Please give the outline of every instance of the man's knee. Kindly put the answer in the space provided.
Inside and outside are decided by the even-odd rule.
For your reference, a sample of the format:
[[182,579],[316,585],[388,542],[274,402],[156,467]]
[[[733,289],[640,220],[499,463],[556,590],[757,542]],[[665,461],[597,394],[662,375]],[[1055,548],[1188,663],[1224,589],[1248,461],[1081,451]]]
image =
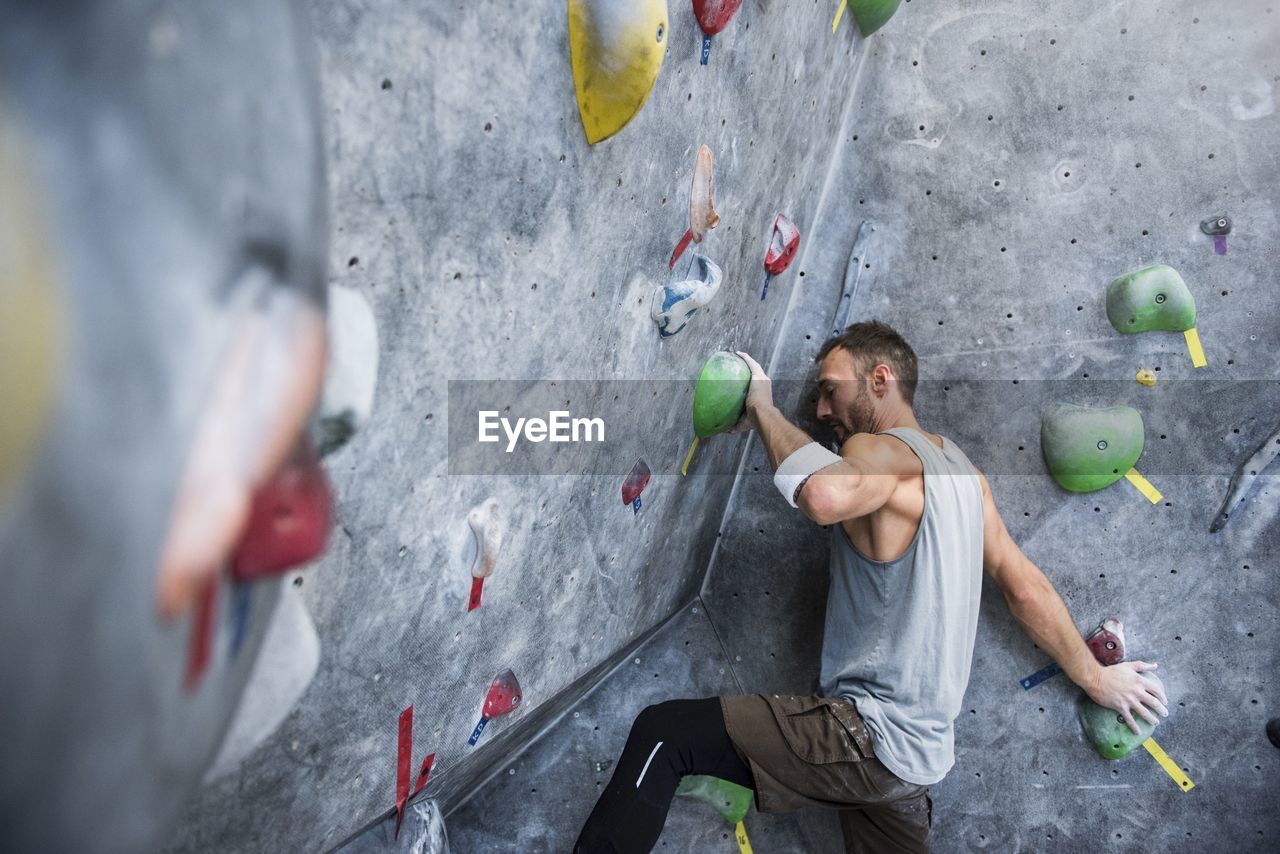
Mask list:
[[672,724],[678,713],[678,705],[683,701],[677,700],[671,700],[660,703],[649,705],[640,711],[635,718],[631,730],[631,738],[643,740],[662,740],[671,734]]

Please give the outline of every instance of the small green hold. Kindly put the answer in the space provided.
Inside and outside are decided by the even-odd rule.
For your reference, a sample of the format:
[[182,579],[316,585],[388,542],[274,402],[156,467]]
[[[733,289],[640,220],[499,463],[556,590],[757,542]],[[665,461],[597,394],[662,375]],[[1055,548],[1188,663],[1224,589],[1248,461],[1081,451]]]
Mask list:
[[1065,490],[1078,493],[1098,491],[1120,480],[1136,463],[1144,448],[1144,425],[1139,411],[1127,406],[1095,408],[1066,403],[1058,403],[1050,406],[1042,415],[1041,434],[1042,451],[1049,473]]
[[703,367],[695,391],[693,406],[694,431],[699,438],[704,438],[727,431],[735,425],[743,414],[745,400],[751,377],[750,367],[736,354],[726,351],[718,351],[709,358]]
[[886,24],[893,16],[901,5],[901,0],[849,0],[850,9],[859,29],[864,37],[868,37]]
[[752,789],[713,776],[699,775],[689,775],[682,778],[676,791],[677,795],[702,802],[716,809],[729,824],[734,825],[742,821],[751,806],[754,794]]
[[1108,318],[1116,330],[1125,334],[1153,331],[1185,331],[1196,326],[1196,310],[1194,298],[1179,273],[1171,267],[1161,264],[1132,272],[1115,279],[1108,287],[1106,297]]
[[[1133,720],[1141,732],[1135,735],[1115,710],[1103,707],[1082,694],[1079,704],[1078,715],[1086,737],[1101,757],[1110,760],[1119,760],[1130,753],[1152,735],[1155,726],[1145,721],[1141,716],[1135,715]],[[1159,678],[1147,672],[1140,672],[1142,677],[1153,682],[1163,690],[1163,685]]]

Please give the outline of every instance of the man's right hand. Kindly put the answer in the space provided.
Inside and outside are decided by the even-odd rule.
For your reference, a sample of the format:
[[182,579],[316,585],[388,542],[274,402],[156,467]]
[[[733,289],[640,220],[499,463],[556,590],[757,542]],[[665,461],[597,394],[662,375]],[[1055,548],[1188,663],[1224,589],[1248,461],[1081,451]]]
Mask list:
[[1153,726],[1160,723],[1154,712],[1168,717],[1167,696],[1158,684],[1139,675],[1141,671],[1155,670],[1158,664],[1139,661],[1128,661],[1101,667],[1096,684],[1087,693],[1097,704],[1119,712],[1123,720],[1136,735],[1141,732],[1134,720],[1134,712]]

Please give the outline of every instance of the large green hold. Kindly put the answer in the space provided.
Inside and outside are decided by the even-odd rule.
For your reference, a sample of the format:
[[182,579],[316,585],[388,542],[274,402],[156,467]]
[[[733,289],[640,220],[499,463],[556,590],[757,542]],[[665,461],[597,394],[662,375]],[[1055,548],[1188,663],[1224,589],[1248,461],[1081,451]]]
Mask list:
[[1195,327],[1196,311],[1194,298],[1179,273],[1168,265],[1156,265],[1121,276],[1110,283],[1106,296],[1108,320],[1120,333],[1136,333],[1152,331],[1184,331]]
[[702,802],[714,808],[731,824],[735,825],[743,820],[751,805],[753,798],[753,790],[716,777],[703,775],[688,775],[681,779],[675,794]]
[[[1152,735],[1155,726],[1146,722],[1141,716],[1134,715],[1134,721],[1140,729],[1140,734],[1134,734],[1116,711],[1099,705],[1083,694],[1079,704],[1078,715],[1086,737],[1101,757],[1110,760],[1118,760],[1127,755]],[[1147,672],[1139,674],[1164,689],[1160,679]]]
[[1042,415],[1041,436],[1042,452],[1050,474],[1066,490],[1079,493],[1100,490],[1122,478],[1137,461],[1144,447],[1144,426],[1140,413],[1131,407],[1094,408],[1065,403],[1058,403],[1050,406]]
[[698,437],[704,438],[727,431],[734,426],[743,414],[745,399],[751,378],[750,367],[736,354],[726,351],[718,351],[711,356],[703,366],[695,391],[693,406],[693,416],[695,432]]
[[869,36],[889,21],[899,8],[901,0],[850,0],[850,6],[852,14],[860,30],[864,37]]

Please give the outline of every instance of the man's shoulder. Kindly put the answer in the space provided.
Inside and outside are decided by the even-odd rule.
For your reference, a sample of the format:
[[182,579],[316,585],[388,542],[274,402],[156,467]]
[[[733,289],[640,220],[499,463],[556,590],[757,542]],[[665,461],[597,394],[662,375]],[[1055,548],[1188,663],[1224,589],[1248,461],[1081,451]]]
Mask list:
[[903,476],[922,473],[923,468],[919,459],[906,443],[889,434],[857,433],[845,440],[840,453],[843,458],[860,463],[874,474],[889,474]]

